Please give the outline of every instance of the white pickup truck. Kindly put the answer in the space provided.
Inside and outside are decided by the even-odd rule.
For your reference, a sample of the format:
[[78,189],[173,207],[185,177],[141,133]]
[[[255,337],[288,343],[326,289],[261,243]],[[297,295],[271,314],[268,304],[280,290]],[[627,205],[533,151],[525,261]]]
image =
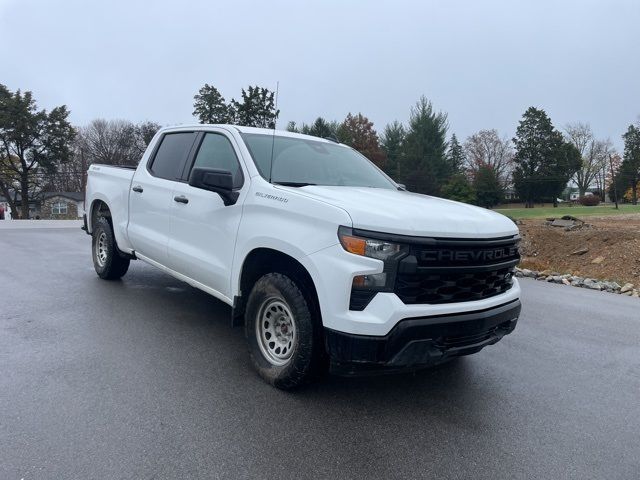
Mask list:
[[280,389],[293,388],[329,369],[342,374],[424,368],[457,356],[478,352],[514,330],[521,308],[519,284],[512,273],[519,260],[517,228],[511,220],[495,212],[452,201],[407,192],[358,152],[335,141],[280,131],[225,125],[193,125],[160,129],[135,169],[92,164],[87,175],[85,231],[92,236],[92,255],[96,272],[103,279],[116,280],[126,274],[131,259],[140,259],[232,306],[232,324],[244,326],[252,361],[263,378]]

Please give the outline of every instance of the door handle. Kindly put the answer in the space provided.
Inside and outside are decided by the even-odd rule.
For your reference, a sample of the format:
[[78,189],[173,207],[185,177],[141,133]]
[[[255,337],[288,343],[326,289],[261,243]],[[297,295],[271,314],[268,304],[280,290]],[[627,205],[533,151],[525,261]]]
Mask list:
[[176,196],[174,197],[174,201],[180,203],[186,204],[190,201],[186,197],[181,195],[182,196]]
[[132,188],[133,191],[137,193],[141,193],[143,192],[143,188],[141,186],[137,185]]

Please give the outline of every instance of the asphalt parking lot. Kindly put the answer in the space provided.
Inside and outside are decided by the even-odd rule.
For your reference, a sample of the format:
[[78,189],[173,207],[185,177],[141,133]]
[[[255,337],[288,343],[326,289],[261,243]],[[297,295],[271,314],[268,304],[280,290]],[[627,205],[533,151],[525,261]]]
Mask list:
[[212,478],[468,478],[640,479],[640,300],[528,280],[523,281],[523,314],[515,333],[477,354],[430,371],[403,375],[353,379],[333,377],[296,393],[283,393],[263,383],[251,369],[241,329],[231,329],[228,306],[144,264],[136,261],[122,281],[106,282],[96,277],[90,260],[90,238],[75,228],[0,228],[0,479],[112,478],[117,479]]

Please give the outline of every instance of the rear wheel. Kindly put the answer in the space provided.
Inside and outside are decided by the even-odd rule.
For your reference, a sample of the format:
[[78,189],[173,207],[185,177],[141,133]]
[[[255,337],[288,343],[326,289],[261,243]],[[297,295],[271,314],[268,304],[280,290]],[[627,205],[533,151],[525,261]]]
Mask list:
[[245,331],[253,364],[264,380],[280,389],[291,389],[306,383],[323,370],[325,356],[322,341],[320,317],[308,293],[303,287],[287,276],[277,273],[271,273],[259,278],[250,293],[245,314]]
[[130,263],[130,259],[122,256],[117,247],[112,227],[105,217],[99,217],[94,228],[92,235],[92,255],[94,267],[99,277],[108,280],[113,280],[121,278],[127,272]]

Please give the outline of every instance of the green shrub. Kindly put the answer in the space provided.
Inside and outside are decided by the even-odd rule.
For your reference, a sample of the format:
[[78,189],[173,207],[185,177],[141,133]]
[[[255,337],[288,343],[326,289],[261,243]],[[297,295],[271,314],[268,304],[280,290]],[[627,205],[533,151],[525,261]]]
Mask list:
[[475,199],[475,193],[466,177],[462,174],[455,174],[442,186],[441,193],[442,197],[452,200],[467,203],[473,203]]

